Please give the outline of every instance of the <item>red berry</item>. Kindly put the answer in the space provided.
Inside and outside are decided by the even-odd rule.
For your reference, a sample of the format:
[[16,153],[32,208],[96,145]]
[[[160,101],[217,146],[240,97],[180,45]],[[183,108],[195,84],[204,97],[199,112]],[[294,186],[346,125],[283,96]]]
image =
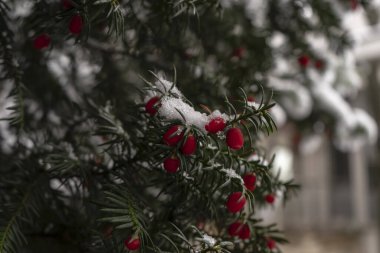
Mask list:
[[150,100],[146,103],[145,107],[145,111],[152,116],[156,114],[157,112],[156,105],[159,101],[160,98],[156,96],[149,99]]
[[238,150],[242,148],[244,144],[244,138],[241,130],[239,129],[241,128],[230,128],[227,132],[226,137],[227,145],[231,148],[235,150]]
[[34,40],[34,48],[39,50],[45,48],[46,48],[50,45],[51,39],[49,35],[45,33],[38,35]]
[[243,240],[246,239],[250,238],[251,234],[251,232],[249,226],[246,224],[245,223],[242,227],[242,228],[239,234],[239,238]]
[[255,102],[255,100],[253,96],[248,96],[247,99],[248,102]]
[[320,70],[323,69],[324,65],[324,62],[321,60],[317,60],[315,63],[315,67]]
[[196,150],[197,145],[196,142],[196,137],[191,134],[189,135],[188,135],[186,139],[181,148],[181,152],[185,155],[192,155]]
[[129,250],[134,251],[132,250],[136,250],[140,248],[140,240],[137,236],[137,238],[132,238],[130,237],[124,241],[125,247]]
[[243,179],[245,187],[250,191],[254,191],[254,190],[256,186],[255,183],[256,185],[256,176],[253,174],[247,174],[243,176]]
[[309,63],[310,59],[307,55],[303,55],[298,58],[298,62],[301,67],[307,67]]
[[205,128],[207,132],[215,134],[216,133],[220,131],[223,131],[226,126],[225,120],[224,119],[220,117],[215,117],[217,118],[212,119],[209,123],[205,125]]
[[350,1],[351,3],[351,8],[352,10],[356,10],[358,6],[358,0],[352,0]]
[[275,199],[275,195],[273,194],[269,194],[265,196],[265,198],[266,202],[270,204],[274,203]]
[[81,33],[83,26],[83,21],[82,17],[78,14],[72,17],[69,24],[69,29],[72,34],[79,35]]
[[273,250],[276,246],[276,242],[272,239],[268,238],[270,239],[267,239],[267,247],[271,250]]
[[180,167],[180,161],[177,157],[171,158],[173,157],[169,157],[165,159],[163,165],[164,163],[164,169],[169,173],[173,173],[177,172],[179,167]]
[[164,135],[163,138],[164,142],[169,146],[175,146],[183,137],[183,131],[179,128],[182,127],[178,125],[174,125],[170,127]]
[[234,213],[236,213],[240,211],[244,206],[246,202],[246,198],[242,195],[242,192],[233,192],[228,198],[227,203],[226,201],[226,206],[229,212]]
[[235,48],[233,51],[232,56],[235,57],[239,58],[240,59],[245,55],[246,49],[243,47],[237,47],[239,48]]
[[229,235],[233,237],[234,236],[239,236],[240,233],[242,229],[243,225],[243,224],[237,221],[238,222],[235,222],[231,224],[230,225],[228,229],[228,231]]
[[69,9],[73,8],[73,6],[71,0],[63,0],[61,1],[64,9]]

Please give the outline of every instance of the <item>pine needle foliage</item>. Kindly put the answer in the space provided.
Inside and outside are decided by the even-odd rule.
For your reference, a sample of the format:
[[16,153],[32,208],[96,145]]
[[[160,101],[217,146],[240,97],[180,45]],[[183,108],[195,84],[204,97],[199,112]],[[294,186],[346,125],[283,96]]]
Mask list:
[[[270,253],[267,243],[270,238],[280,244],[288,242],[275,224],[267,224],[256,216],[258,207],[267,206],[267,194],[282,195],[285,202],[296,193],[299,187],[293,180],[283,181],[275,171],[273,159],[260,143],[277,129],[271,112],[282,94],[269,87],[268,74],[273,68],[277,54],[292,58],[302,53],[317,57],[316,53],[309,47],[304,34],[310,32],[325,35],[332,49],[339,52],[350,43],[329,0],[278,1],[269,0],[263,13],[265,25],[259,26],[247,15],[244,1],[194,0],[66,0],[10,1],[0,0],[0,84],[12,84],[9,102],[5,103],[11,113],[0,129],[0,253],[39,252],[38,240],[51,244],[51,251],[115,253],[129,252],[125,245],[131,237],[140,239],[139,252],[247,252]],[[217,110],[225,118],[226,127],[217,134],[207,132],[204,125]],[[226,205],[229,195],[239,191],[247,201],[242,211],[229,214]],[[237,151],[227,144],[227,130],[239,127],[245,143]],[[228,226],[237,221],[248,226],[252,234],[246,239],[228,235]],[[183,137],[174,145],[165,144],[164,135],[172,126],[178,126]],[[280,32],[288,43],[276,51],[270,44],[269,38]],[[168,173],[163,165],[166,158],[177,158],[180,164],[176,173]],[[316,25],[306,21],[302,11],[305,6],[311,7],[320,21]],[[248,190],[242,177],[254,174],[257,182],[255,191]],[[146,107],[153,95],[159,97],[155,116],[148,113]],[[188,155],[181,149],[193,137],[196,141],[194,153]],[[169,101],[180,101],[180,106],[167,115],[163,104]],[[298,78],[308,83],[304,70],[286,78]],[[40,35],[47,35],[41,46],[35,41]],[[0,94],[7,91],[5,85],[0,87]],[[192,120],[192,115],[198,115],[200,120]],[[279,245],[271,252],[281,252]]]
[[0,1],[0,31],[1,29],[0,38],[0,68],[1,72],[0,77],[0,81],[11,80],[13,84],[13,87],[9,95],[13,101],[13,105],[6,108],[10,111],[10,115],[7,119],[11,125],[23,128],[24,114],[24,104],[23,99],[24,87],[22,83],[22,73],[19,67],[19,64],[16,59],[13,40],[14,34],[9,26],[10,19],[8,13],[11,10],[6,1]]
[[[28,173],[20,173],[19,169],[25,169],[25,163],[15,163],[13,169],[18,171],[15,173],[8,173],[11,175],[5,175],[0,185],[0,189],[12,189],[11,195],[1,197],[0,199],[2,204],[0,207],[0,253],[12,253],[19,252],[21,247],[26,244],[27,240],[25,234],[26,228],[34,222],[39,216],[39,212],[43,202],[44,188],[43,184],[46,180],[44,174],[38,174],[35,168],[31,167],[33,163],[28,163],[29,170]],[[22,189],[18,188],[17,185],[21,182],[26,183]],[[33,177],[33,181],[29,179]]]

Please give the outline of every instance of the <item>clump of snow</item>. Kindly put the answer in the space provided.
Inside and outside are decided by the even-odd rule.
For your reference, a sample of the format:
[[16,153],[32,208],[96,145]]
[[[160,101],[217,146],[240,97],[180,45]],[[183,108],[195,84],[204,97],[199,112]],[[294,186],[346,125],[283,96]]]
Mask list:
[[352,150],[360,148],[365,144],[373,144],[376,142],[378,134],[377,130],[377,126],[374,120],[364,111],[360,109],[354,109],[351,116],[354,121],[353,125],[348,125],[343,122],[339,122],[336,126],[336,135],[334,141],[337,147],[343,150]]
[[375,121],[368,113],[361,109],[357,108],[353,110],[356,116],[358,124],[359,125],[366,130],[368,141],[371,144],[375,144],[377,140],[378,136],[378,130],[377,125]]
[[287,37],[282,33],[277,31],[275,32],[274,32],[270,38],[269,43],[271,47],[277,49],[283,46],[286,42]]
[[178,120],[182,121],[186,125],[191,126],[195,126],[202,131],[206,132],[205,127],[209,120],[207,115],[205,113],[201,113],[195,110],[193,107],[186,103],[182,99],[166,96],[161,100],[161,105],[158,111],[159,115],[169,120]]
[[254,108],[255,109],[259,108],[259,104],[255,102],[248,101],[247,104],[248,106]]
[[270,111],[271,114],[278,128],[282,127],[286,122],[287,118],[286,113],[283,108],[279,105],[277,103],[277,105],[271,108]]
[[212,150],[216,150],[219,148],[209,143],[206,147],[208,149]]
[[227,115],[228,114],[222,113],[218,110],[216,110],[212,112],[209,116],[209,120],[211,120],[215,118],[219,118],[218,117],[222,118],[226,121],[227,121],[231,118]]
[[183,177],[187,179],[187,180],[194,181],[195,180],[193,176],[192,178],[187,172],[183,172]]
[[325,83],[320,83],[312,88],[313,94],[318,105],[322,109],[330,113],[345,124],[350,127],[355,124],[355,120],[352,116],[352,110],[348,103],[346,102],[340,94],[329,85]]
[[268,86],[272,88],[276,91],[280,91],[281,93],[286,95],[281,97],[279,101],[280,103],[291,117],[295,119],[303,119],[310,115],[313,105],[311,97],[309,91],[303,86],[296,81],[292,80],[281,79],[273,76],[268,77]]
[[181,92],[179,90],[173,83],[169,81],[164,79],[162,76],[158,76],[158,80],[155,82],[155,86],[164,94],[169,92],[176,95],[176,96],[181,97],[183,96]]
[[245,7],[246,16],[250,19],[254,26],[260,28],[264,28],[267,24],[267,16],[266,18],[268,6],[268,1],[262,0],[245,0],[244,2],[246,6]]
[[247,160],[249,161],[253,161],[257,162],[261,165],[266,166],[268,166],[269,162],[265,159],[266,158],[255,153],[254,153],[250,156],[249,156]]
[[318,148],[322,145],[323,141],[323,135],[319,134],[311,134],[302,138],[299,149],[300,150],[302,154],[306,155],[307,154],[311,154],[317,151]]
[[222,169],[221,171],[225,173],[227,177],[231,178],[229,179],[233,178],[237,179],[243,183],[243,180],[239,174],[237,174],[235,170],[231,169]]
[[203,237],[202,240],[204,242],[209,246],[211,247],[215,246],[216,242],[217,242],[216,239],[211,236],[210,236],[206,234],[205,234],[201,237]]
[[337,73],[335,82],[333,84],[339,93],[345,96],[355,96],[358,91],[362,86],[362,80],[358,72],[356,65],[356,61],[354,56],[352,52],[347,50],[343,56],[337,61],[336,72]]
[[222,140],[226,139],[226,136],[224,132],[223,131],[219,131],[217,134],[218,139]]
[[177,120],[181,121],[184,125],[189,126],[194,126],[198,128],[201,132],[207,133],[205,126],[211,120],[217,117],[221,117],[226,121],[230,120],[230,116],[226,114],[222,113],[218,110],[213,111],[210,115],[195,110],[191,105],[184,101],[182,93],[178,89],[172,82],[165,80],[161,77],[159,77],[160,79],[155,82],[156,88],[160,90],[163,94],[158,94],[158,92],[150,91],[148,93],[144,100],[146,102],[154,96],[161,96],[160,105],[158,111],[158,115],[168,120]]

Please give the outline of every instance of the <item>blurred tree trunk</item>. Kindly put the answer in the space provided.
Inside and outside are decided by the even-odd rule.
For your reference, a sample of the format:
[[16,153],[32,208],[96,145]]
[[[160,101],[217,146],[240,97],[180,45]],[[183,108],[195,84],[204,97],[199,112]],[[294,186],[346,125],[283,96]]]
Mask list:
[[[380,101],[379,97],[380,93],[380,88],[378,75],[379,67],[379,62],[380,61],[376,60],[371,63],[371,69],[368,82],[368,93],[370,101],[370,104],[374,119],[376,120],[378,127],[380,124]],[[380,145],[377,141],[376,148],[376,153],[374,157],[374,172],[377,180],[375,181],[380,182]],[[376,211],[380,212],[380,186],[377,186],[377,206]],[[380,217],[379,219],[380,213],[377,214],[377,223],[378,231],[380,231]],[[380,237],[377,241],[380,242]]]
[[[379,74],[378,76],[380,61],[375,59],[370,65],[370,73],[368,77],[368,89],[369,105],[372,112],[373,116],[376,121],[377,125],[380,126],[380,101],[379,97],[380,93]],[[374,164],[373,168],[374,170],[374,174],[376,178],[376,182],[380,182],[380,150],[379,137],[376,143],[376,147],[374,159]],[[375,210],[379,213],[376,214],[377,219],[377,223],[378,237],[380,237],[380,185],[377,185],[375,190],[377,191],[377,201],[376,205],[377,205]],[[377,10],[372,10],[367,12],[367,17],[371,26],[376,27],[379,22],[379,16]],[[380,249],[380,238],[377,239],[378,245]]]

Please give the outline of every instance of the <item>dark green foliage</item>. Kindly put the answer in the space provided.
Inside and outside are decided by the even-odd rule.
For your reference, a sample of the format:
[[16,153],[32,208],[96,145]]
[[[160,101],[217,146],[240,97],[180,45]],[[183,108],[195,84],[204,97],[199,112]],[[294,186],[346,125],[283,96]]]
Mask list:
[[10,22],[8,14],[10,8],[5,1],[0,1],[0,68],[0,81],[11,80],[13,84],[13,87],[9,95],[13,100],[13,105],[6,108],[11,111],[9,118],[10,124],[14,126],[23,127],[24,115],[24,106],[23,97],[24,89],[21,78],[22,73],[21,72],[18,61],[16,60],[17,56],[15,54],[14,46],[13,33],[9,27],[9,22]]
[[[38,240],[52,239],[51,252],[61,247],[70,252],[125,252],[123,243],[130,235],[139,235],[142,245],[141,252],[269,252],[265,243],[269,237],[280,243],[287,242],[273,224],[268,226],[254,217],[255,208],[265,204],[264,195],[278,191],[284,192],[286,200],[297,188],[293,181],[283,182],[272,171],[272,162],[264,163],[265,150],[260,147],[259,141],[277,129],[268,111],[274,106],[272,91],[266,87],[266,75],[273,65],[275,56],[267,38],[275,32],[283,32],[289,41],[283,53],[295,57],[301,52],[310,52],[302,35],[307,31],[315,31],[326,35],[336,51],[349,43],[328,0],[291,1],[285,6],[274,0],[268,1],[267,28],[256,27],[244,13],[244,6],[238,3],[224,9],[218,0],[147,0],[71,1],[73,7],[65,10],[60,1],[35,1],[30,11],[18,17],[13,15],[18,4],[29,2],[21,0],[9,1],[0,0],[0,83],[12,82],[11,96],[13,100],[8,122],[17,128],[9,128],[9,136],[1,136],[1,140],[13,137],[18,138],[8,149],[2,148],[0,154],[0,253],[29,252],[43,252],[35,245]],[[155,77],[139,78],[149,72],[171,74],[174,65],[173,84],[185,94],[187,102],[197,108],[217,108],[232,116],[226,126],[239,125],[245,136],[245,145],[241,150],[232,152],[218,136],[206,134],[195,126],[185,126],[187,135],[190,131],[197,139],[198,148],[194,156],[184,156],[178,150],[184,141],[171,148],[163,144],[162,136],[171,125],[181,123],[181,119],[171,120],[145,115],[143,99],[151,91],[157,91]],[[233,191],[242,191],[248,200],[246,212],[235,215],[228,214],[225,207],[226,198]],[[244,242],[228,237],[226,231],[228,225],[238,219],[248,223],[253,235]],[[225,169],[232,169],[238,174],[255,173],[261,185],[253,193],[246,190],[239,179],[229,177]],[[313,27],[303,20],[300,14],[302,3],[309,3],[323,22]],[[182,165],[179,173],[168,175],[162,168],[162,160],[173,154],[177,155]],[[84,21],[84,29],[78,37],[69,33],[68,24],[73,14],[80,14]],[[50,48],[39,51],[32,47],[35,36],[47,32],[52,38]],[[247,100],[250,95],[256,96],[257,107],[250,106]],[[208,234],[216,239],[215,245],[208,244],[203,237]],[[248,159],[254,151],[261,156],[261,161]],[[231,32],[239,25],[243,31],[239,36]],[[235,55],[238,48],[245,48],[244,56]],[[176,96],[169,89],[164,95]],[[249,90],[255,82],[257,90]],[[3,84],[0,92],[6,92]],[[209,228],[201,228],[204,223]]]

